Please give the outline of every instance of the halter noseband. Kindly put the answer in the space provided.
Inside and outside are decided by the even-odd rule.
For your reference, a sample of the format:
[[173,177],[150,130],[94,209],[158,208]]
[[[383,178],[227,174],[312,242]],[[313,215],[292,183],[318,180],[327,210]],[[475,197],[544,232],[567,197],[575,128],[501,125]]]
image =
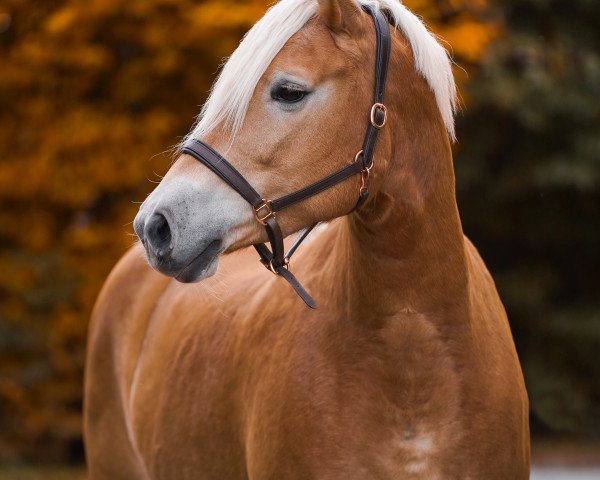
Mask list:
[[286,254],[284,250],[283,235],[276,218],[276,213],[318,194],[336,185],[357,174],[361,174],[361,184],[357,203],[353,210],[357,209],[365,202],[369,195],[368,186],[369,175],[373,164],[373,155],[380,129],[384,127],[387,121],[387,111],[384,101],[384,93],[391,46],[391,37],[389,24],[385,15],[378,9],[365,5],[364,10],[373,18],[376,35],[376,59],[374,101],[370,114],[370,120],[362,147],[351,164],[304,188],[274,200],[265,200],[232,165],[208,145],[199,140],[193,140],[184,146],[181,153],[190,155],[210,169],[246,200],[252,206],[256,220],[266,228],[271,250],[264,244],[255,244],[261,263],[275,274],[284,278],[309,307],[316,308],[316,303],[289,270],[289,261],[295,251],[316,225],[304,230]]

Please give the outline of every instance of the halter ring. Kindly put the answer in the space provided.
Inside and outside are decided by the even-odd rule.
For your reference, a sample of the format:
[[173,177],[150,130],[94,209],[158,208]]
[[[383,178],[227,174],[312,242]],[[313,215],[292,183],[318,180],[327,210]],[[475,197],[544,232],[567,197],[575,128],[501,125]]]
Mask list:
[[[383,128],[387,122],[387,107],[382,103],[375,103],[372,107],[370,117],[371,124],[374,128],[379,129]],[[379,124],[376,120],[376,115],[377,111],[382,111],[384,115],[382,122]]]
[[[273,264],[273,260],[275,259],[271,259],[269,262],[268,267],[267,267],[270,271],[276,275],[280,275],[279,274]],[[290,260],[288,257],[284,257],[283,263],[283,267],[289,270],[289,264]]]
[[[265,226],[267,225],[266,220],[270,218],[275,218],[275,213],[272,208],[270,201],[263,199],[262,201],[263,203],[257,207],[254,208],[254,215],[257,220],[261,225]],[[262,212],[266,209],[266,213]]]
[[356,154],[354,161],[356,163],[358,163],[359,159],[363,156],[364,152],[365,151],[361,150]]

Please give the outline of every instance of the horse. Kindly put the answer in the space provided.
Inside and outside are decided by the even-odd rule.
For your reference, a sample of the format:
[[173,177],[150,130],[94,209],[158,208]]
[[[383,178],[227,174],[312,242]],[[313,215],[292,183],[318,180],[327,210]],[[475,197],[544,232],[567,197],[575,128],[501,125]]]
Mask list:
[[[517,480],[529,478],[528,398],[508,321],[493,280],[475,247],[464,235],[457,207],[451,144],[455,136],[456,87],[448,54],[419,19],[397,0],[281,0],[247,34],[224,67],[185,144],[198,140],[218,151],[267,200],[296,191],[356,161],[366,125],[376,126],[380,136],[369,168],[277,213],[267,210],[262,217],[227,181],[183,149],[165,177],[141,206],[133,226],[141,240],[117,264],[99,295],[90,324],[85,378],[84,431],[89,479],[288,479],[454,479]],[[314,298],[318,308],[308,308],[278,269],[261,267],[251,246],[271,240],[259,220],[275,216],[284,237],[321,222],[290,264],[283,265]],[[373,120],[373,86],[376,81],[376,26],[366,9],[384,13],[391,44],[385,91],[386,120]],[[366,191],[368,180],[368,197],[357,209],[357,197]]]

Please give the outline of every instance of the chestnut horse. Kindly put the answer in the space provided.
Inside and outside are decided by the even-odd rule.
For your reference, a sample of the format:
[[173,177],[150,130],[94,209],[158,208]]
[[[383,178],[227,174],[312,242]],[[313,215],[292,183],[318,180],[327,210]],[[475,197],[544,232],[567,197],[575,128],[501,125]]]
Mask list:
[[90,328],[85,394],[85,436],[90,479],[254,479],[442,479],[521,480],[529,477],[528,398],[506,315],[485,264],[463,233],[456,203],[451,149],[455,88],[448,56],[418,19],[396,0],[282,0],[250,31],[223,70],[190,138],[200,138],[223,154],[265,198],[276,198],[320,179],[353,161],[360,146],[371,108],[374,77],[375,36],[373,22],[360,4],[383,9],[391,22],[392,45],[386,92],[389,117],[375,152],[367,202],[351,215],[361,182],[357,175],[276,215],[285,236],[318,222],[330,222],[300,248],[290,267],[319,304],[316,310],[309,309],[282,278],[261,267],[249,246],[267,239],[251,208],[233,189],[189,155],[181,155],[142,207],[133,225],[146,250],[136,245],[113,270],[98,300]]

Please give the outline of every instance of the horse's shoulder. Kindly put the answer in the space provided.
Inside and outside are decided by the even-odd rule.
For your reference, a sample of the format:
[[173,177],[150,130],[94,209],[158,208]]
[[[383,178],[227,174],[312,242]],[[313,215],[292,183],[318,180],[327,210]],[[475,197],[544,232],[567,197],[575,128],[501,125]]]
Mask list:
[[113,269],[106,281],[98,297],[93,312],[89,331],[90,343],[98,335],[109,330],[112,336],[117,336],[123,334],[130,329],[134,318],[139,318],[144,312],[152,309],[151,305],[166,287],[171,280],[152,270],[145,259],[143,249],[138,245],[134,245],[120,260]]
[[512,345],[510,330],[507,315],[501,300],[494,281],[488,269],[478,251],[468,238],[465,236],[465,252],[467,260],[469,283],[469,294],[471,315],[473,316],[472,321],[477,328],[483,328],[488,334],[490,331],[498,335],[502,335]]
[[465,253],[470,281],[470,287],[482,294],[497,296],[497,293],[495,283],[485,263],[478,250],[473,244],[467,236],[464,236]]
[[[483,373],[478,384],[488,383],[485,389],[489,405],[496,404],[498,409],[504,407],[510,409],[497,418],[506,425],[502,428],[509,428],[514,425],[519,426],[519,420],[513,417],[522,414],[521,419],[526,419],[528,408],[524,384],[517,354],[512,336],[508,317],[499,295],[494,281],[478,251],[465,236],[465,249],[469,271],[469,298],[471,335],[474,342],[477,362]],[[484,428],[490,430],[488,423]]]
[[[146,478],[131,446],[128,426],[127,405],[130,388],[147,328],[152,306],[156,299],[153,294],[162,292],[170,280],[152,271],[145,260],[143,251],[137,244],[127,252],[113,269],[104,285],[94,308],[88,334],[88,345],[85,378],[85,429],[87,453],[96,463],[96,469],[105,471],[112,478]],[[98,465],[98,457],[111,455],[111,462]]]
[[[493,279],[477,250],[465,236],[465,245],[468,263],[469,279],[469,303],[471,319],[471,327],[472,333],[479,343],[487,346],[487,357],[494,349],[498,355],[508,355],[516,359],[512,337],[508,318]],[[488,341],[494,339],[493,343]]]

